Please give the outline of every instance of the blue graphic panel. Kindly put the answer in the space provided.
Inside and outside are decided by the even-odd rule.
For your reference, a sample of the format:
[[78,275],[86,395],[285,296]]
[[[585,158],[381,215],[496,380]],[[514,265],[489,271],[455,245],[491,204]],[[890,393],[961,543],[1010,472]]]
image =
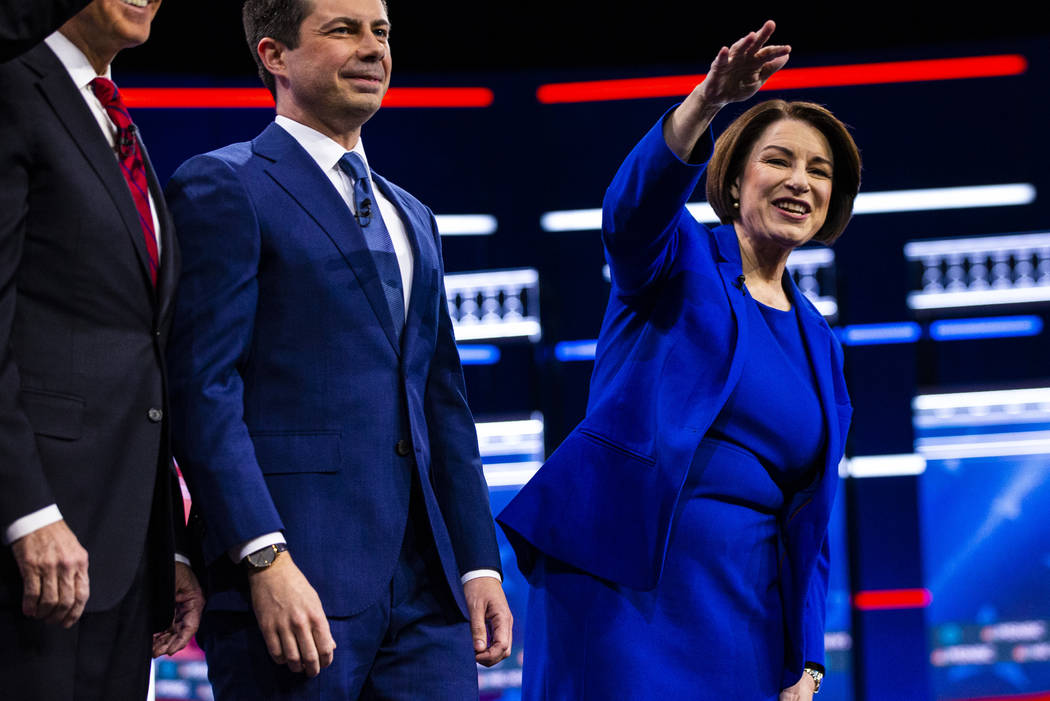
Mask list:
[[[924,569],[932,600],[927,612],[932,686],[937,699],[966,699],[993,696],[999,697],[1050,691],[1050,508],[1050,405],[1038,390],[919,397],[916,401],[917,443],[928,458],[920,492]],[[923,407],[923,400],[954,397],[966,401],[941,401],[937,407]]]

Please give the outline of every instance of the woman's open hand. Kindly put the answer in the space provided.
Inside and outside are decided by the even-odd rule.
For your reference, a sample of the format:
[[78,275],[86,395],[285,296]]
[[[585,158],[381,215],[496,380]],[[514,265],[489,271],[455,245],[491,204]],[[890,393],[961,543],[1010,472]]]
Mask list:
[[728,103],[745,100],[753,96],[768,79],[787,62],[791,48],[786,45],[765,45],[775,29],[775,23],[768,19],[757,32],[751,32],[728,47],[722,47],[716,56],[705,79],[698,84],[664,124],[664,137],[670,149],[683,161],[689,160],[695,145],[720,109]]
[[723,46],[716,56],[706,77],[699,87],[705,102],[712,106],[720,107],[731,102],[743,101],[753,96],[772,75],[787,63],[791,48],[786,45],[765,45],[775,30],[775,23],[768,19],[757,32],[751,32],[738,40],[729,47]]

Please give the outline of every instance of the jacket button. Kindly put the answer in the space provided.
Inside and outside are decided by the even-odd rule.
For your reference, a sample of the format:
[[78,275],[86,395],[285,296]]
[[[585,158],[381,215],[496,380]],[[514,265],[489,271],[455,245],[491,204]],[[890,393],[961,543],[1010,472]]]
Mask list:
[[163,420],[163,410],[156,408],[150,408],[147,413],[147,416],[150,422],[157,423]]
[[411,447],[409,441],[402,439],[396,442],[395,451],[397,455],[403,457],[408,455],[411,451]]

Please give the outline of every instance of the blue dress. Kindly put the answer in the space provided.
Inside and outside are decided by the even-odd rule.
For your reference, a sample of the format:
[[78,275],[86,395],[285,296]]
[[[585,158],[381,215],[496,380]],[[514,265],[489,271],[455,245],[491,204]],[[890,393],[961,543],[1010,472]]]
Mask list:
[[780,581],[783,511],[792,494],[816,480],[826,449],[826,432],[814,373],[802,340],[797,311],[778,311],[749,298],[746,308],[751,341],[739,383],[696,450],[673,522],[664,568],[657,589],[640,592],[600,579],[551,558],[541,558],[535,569],[527,619],[522,697],[529,700],[684,699],[751,701],[777,701],[785,668],[785,630]]

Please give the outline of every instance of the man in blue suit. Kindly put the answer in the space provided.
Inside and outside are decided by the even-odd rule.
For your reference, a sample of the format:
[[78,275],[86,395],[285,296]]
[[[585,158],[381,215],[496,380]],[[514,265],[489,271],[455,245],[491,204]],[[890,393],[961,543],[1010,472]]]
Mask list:
[[254,139],[190,159],[174,174],[168,192],[185,257],[170,357],[176,453],[195,497],[210,599],[200,634],[217,698],[400,698],[462,699],[478,696],[476,663],[494,664],[509,654],[511,617],[500,583],[499,557],[477,445],[445,296],[439,237],[432,212],[410,195],[367,168],[360,128],[378,109],[390,79],[389,23],[383,0],[248,0],[244,6],[245,29],[263,79],[276,98],[277,120]]

